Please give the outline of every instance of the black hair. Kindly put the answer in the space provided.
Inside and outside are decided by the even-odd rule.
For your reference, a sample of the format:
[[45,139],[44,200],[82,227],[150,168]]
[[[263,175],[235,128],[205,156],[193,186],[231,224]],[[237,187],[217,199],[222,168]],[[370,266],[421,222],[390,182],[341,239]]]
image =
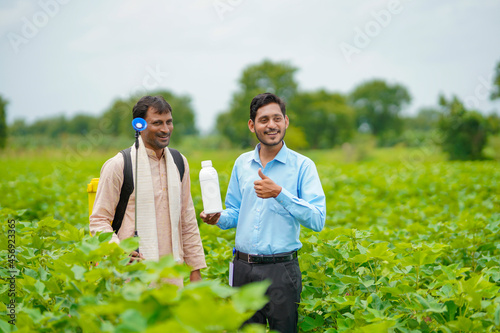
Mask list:
[[256,113],[257,115],[257,110],[262,107],[272,103],[275,103],[279,105],[283,116],[286,116],[286,109],[285,102],[280,98],[274,94],[270,93],[264,93],[258,95],[254,97],[250,105],[250,119],[255,122]]
[[145,118],[147,111],[150,107],[154,109],[155,112],[162,114],[172,112],[172,109],[169,103],[165,101],[165,99],[161,96],[144,96],[139,100],[133,108],[133,118]]

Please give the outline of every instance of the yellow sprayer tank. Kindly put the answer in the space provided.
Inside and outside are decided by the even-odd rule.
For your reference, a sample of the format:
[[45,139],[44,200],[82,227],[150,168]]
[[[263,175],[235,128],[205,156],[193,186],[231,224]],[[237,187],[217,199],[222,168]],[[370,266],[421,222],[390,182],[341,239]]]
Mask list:
[[89,208],[89,217],[92,213],[93,207],[96,195],[97,188],[98,186],[99,178],[93,178],[87,187],[88,196]]

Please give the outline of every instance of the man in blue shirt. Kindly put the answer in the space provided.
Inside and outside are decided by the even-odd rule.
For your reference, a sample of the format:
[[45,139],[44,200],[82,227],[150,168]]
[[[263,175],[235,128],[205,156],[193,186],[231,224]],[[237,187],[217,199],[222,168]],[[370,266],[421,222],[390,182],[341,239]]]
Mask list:
[[267,294],[270,299],[269,303],[246,322],[266,324],[267,320],[271,329],[283,332],[297,332],[298,308],[302,288],[301,275],[296,252],[303,246],[299,239],[301,225],[315,231],[321,231],[325,223],[326,207],[324,194],[314,161],[287,148],[283,139],[289,124],[284,102],[273,93],[258,94],[251,102],[248,126],[260,142],[253,151],[242,154],[235,162],[229,184],[225,202],[226,208],[222,213],[212,214],[201,213],[200,216],[205,223],[218,225],[221,229],[236,228],[234,268],[232,286],[240,286],[255,281],[272,280]]

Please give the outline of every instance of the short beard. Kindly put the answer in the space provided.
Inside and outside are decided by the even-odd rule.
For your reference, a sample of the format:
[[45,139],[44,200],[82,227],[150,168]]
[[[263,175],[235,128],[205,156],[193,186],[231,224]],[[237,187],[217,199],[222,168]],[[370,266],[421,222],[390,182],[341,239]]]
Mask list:
[[284,129],[281,137],[279,141],[270,143],[270,144],[265,142],[261,139],[257,133],[257,131],[255,131],[255,134],[259,142],[264,145],[271,147],[275,146],[282,143],[286,133],[286,129]]

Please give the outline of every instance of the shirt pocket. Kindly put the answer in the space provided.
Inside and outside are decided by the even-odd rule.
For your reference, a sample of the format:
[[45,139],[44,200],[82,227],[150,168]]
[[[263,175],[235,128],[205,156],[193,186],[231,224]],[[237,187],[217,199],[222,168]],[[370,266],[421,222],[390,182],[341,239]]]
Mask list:
[[278,214],[282,216],[286,216],[290,217],[291,216],[289,212],[279,203],[275,200],[272,200],[271,207],[270,206],[271,211]]

